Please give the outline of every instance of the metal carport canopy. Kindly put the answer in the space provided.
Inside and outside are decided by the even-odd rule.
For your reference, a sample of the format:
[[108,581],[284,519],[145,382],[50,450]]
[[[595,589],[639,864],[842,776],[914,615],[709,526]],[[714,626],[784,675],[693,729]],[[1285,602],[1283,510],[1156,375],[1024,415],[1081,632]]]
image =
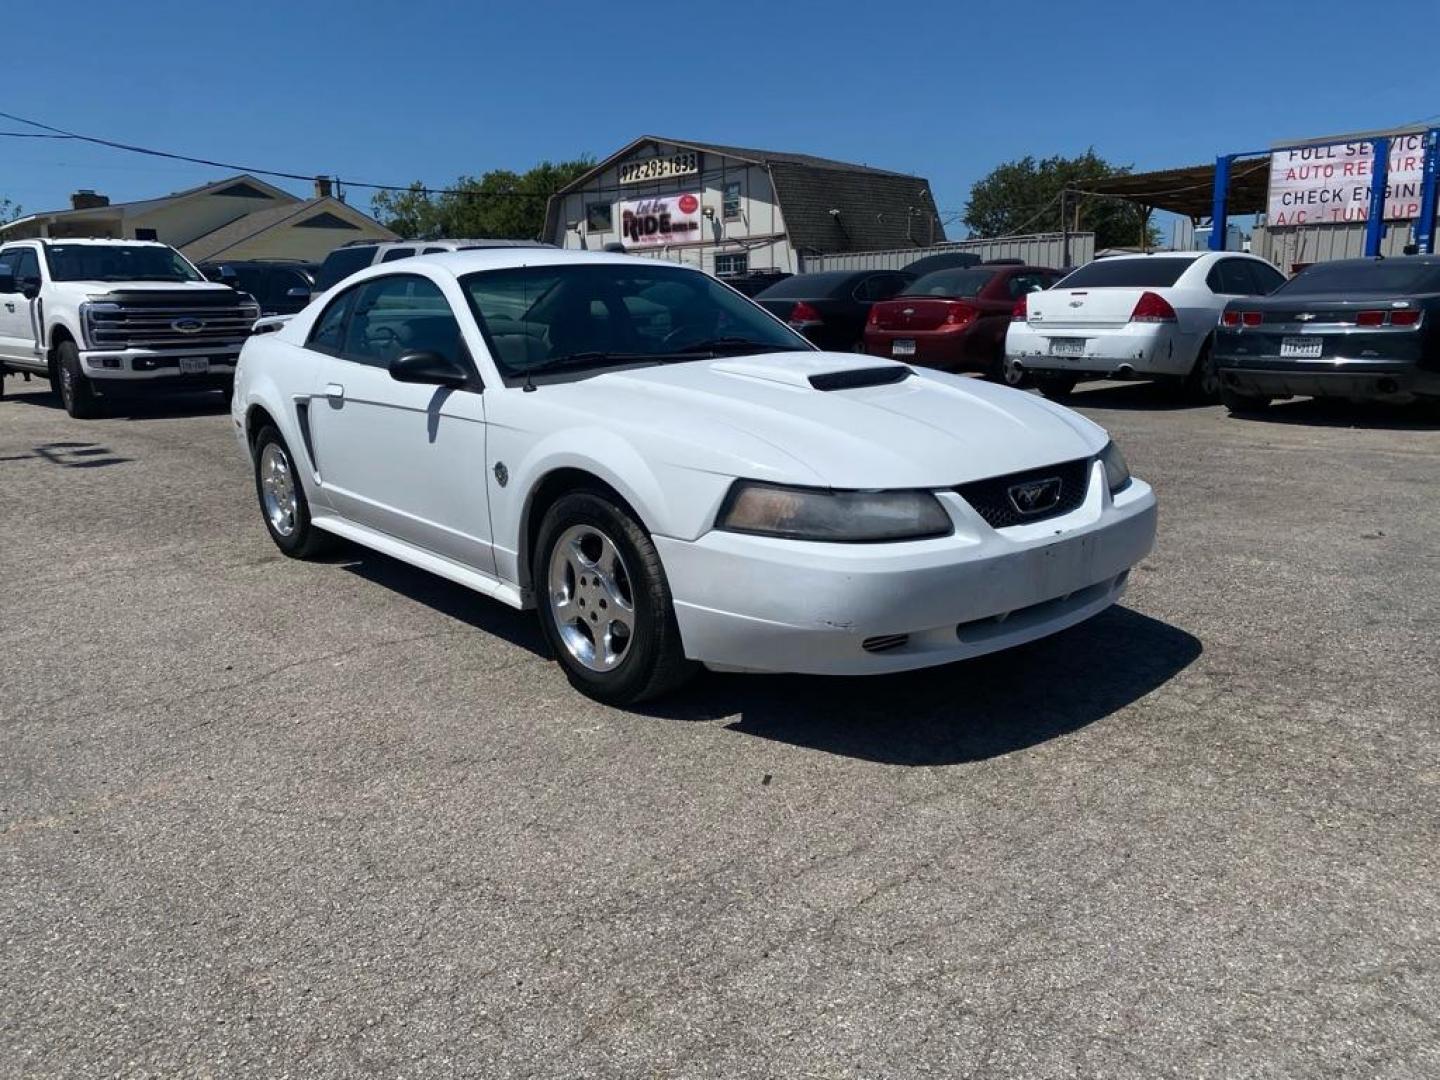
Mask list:
[[[1101,179],[1077,182],[1075,190],[1091,194],[1113,196],[1153,209],[1160,209],[1196,220],[1209,217],[1212,211],[1215,168],[1213,163],[1150,172],[1121,174]],[[1231,169],[1227,200],[1228,212],[1234,215],[1265,212],[1268,187],[1269,157],[1253,161],[1236,162]]]

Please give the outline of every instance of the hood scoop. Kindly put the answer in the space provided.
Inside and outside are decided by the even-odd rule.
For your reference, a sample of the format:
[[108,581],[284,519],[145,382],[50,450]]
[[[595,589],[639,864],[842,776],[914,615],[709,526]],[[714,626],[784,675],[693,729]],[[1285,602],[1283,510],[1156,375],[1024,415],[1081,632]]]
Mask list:
[[902,381],[913,373],[906,365],[857,354],[805,353],[787,352],[730,359],[713,362],[710,369],[720,373],[777,383],[798,388],[827,391],[884,385]]

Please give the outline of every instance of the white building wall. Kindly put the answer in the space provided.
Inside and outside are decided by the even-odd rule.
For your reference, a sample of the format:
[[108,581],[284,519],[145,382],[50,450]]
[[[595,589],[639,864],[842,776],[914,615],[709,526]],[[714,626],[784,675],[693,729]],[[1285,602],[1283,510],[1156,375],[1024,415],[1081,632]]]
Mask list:
[[[633,184],[620,184],[620,167],[627,162],[681,153],[681,148],[665,144],[649,144],[592,178],[584,187],[562,198],[553,243],[565,248],[599,250],[607,244],[622,242],[618,202],[696,192],[702,203],[702,239],[696,242],[629,249],[633,254],[665,258],[715,272],[715,255],[748,254],[748,270],[799,271],[795,253],[787,238],[783,217],[776,201],[768,170],[758,165],[710,153],[699,153],[699,174]],[[740,216],[726,221],[723,206],[725,185],[740,182]],[[586,209],[593,204],[610,207],[610,228],[592,228]]]

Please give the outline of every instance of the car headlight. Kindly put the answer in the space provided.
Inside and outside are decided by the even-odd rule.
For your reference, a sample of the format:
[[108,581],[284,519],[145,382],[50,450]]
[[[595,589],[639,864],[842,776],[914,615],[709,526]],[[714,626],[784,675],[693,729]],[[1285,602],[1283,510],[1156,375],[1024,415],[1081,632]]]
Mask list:
[[1122,490],[1130,484],[1131,476],[1128,466],[1123,455],[1114,441],[1108,443],[1099,455],[1104,467],[1108,486],[1112,495]]
[[717,518],[716,527],[724,530],[796,539],[838,542],[872,542],[906,540],[948,535],[952,530],[951,520],[936,497],[928,491],[844,491],[776,485],[755,481],[739,480],[732,486]]

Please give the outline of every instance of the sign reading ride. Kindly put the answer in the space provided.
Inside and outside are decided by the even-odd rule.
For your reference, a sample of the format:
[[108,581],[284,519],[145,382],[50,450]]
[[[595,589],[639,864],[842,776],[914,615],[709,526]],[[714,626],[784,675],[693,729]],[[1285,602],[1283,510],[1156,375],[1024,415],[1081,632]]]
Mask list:
[[[1307,147],[1272,154],[1267,211],[1270,226],[1287,226],[1367,221],[1373,163],[1373,146],[1368,140]],[[1419,216],[1423,174],[1424,134],[1415,133],[1391,137],[1384,216],[1386,220],[1408,220]]]
[[621,234],[625,248],[646,247],[695,242],[701,239],[701,200],[699,194],[686,192],[681,194],[619,202]]

